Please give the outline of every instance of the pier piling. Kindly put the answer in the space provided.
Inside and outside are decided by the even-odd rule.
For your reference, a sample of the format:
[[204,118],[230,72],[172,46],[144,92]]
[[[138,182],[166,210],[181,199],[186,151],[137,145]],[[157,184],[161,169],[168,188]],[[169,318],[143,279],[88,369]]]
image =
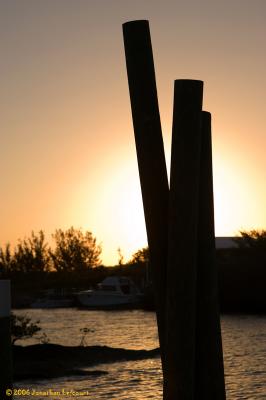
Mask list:
[[154,288],[160,345],[163,358],[165,292],[166,282],[167,236],[168,202],[169,191],[159,110],[151,41],[148,21],[142,20],[128,22],[123,25],[123,30],[127,70],[136,147],[140,180],[148,241],[150,251],[152,278]]
[[124,40],[129,87],[139,171],[154,288],[163,374],[163,400],[225,400],[226,396],[225,390],[218,296],[217,272],[215,262],[215,246],[211,135],[211,113],[202,111],[203,93],[203,81],[183,79],[175,80],[170,181],[169,191],[165,160],[151,43],[148,21],[133,21],[123,24]]

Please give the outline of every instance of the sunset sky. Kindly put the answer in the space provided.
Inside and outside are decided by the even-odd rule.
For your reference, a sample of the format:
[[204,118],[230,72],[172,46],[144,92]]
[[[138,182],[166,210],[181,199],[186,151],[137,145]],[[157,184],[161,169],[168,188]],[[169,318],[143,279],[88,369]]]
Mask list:
[[47,240],[51,240],[51,233],[58,228],[66,229],[72,226],[91,231],[103,245],[103,262],[110,266],[118,261],[117,248],[120,247],[126,259],[135,251],[146,244],[146,234],[140,192],[122,35],[122,23],[136,19],[148,19],[150,23],[160,109],[167,163],[170,159],[173,91],[173,81],[180,78],[199,79],[204,80],[204,109],[212,112],[216,236],[234,235],[241,229],[266,228],[266,131],[265,126],[266,106],[266,0],[260,0],[163,0],[0,0],[0,52],[1,56],[0,93],[1,142],[0,151],[1,174],[0,245],[10,242],[14,245],[18,239],[41,229],[45,231]]

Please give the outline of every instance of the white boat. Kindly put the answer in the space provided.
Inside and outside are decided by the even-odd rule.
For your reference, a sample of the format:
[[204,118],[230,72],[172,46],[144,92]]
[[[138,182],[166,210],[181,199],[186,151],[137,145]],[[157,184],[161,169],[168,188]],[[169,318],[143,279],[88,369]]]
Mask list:
[[87,290],[77,293],[77,299],[79,304],[84,307],[98,309],[108,309],[125,308],[129,308],[137,306],[140,302],[142,298],[142,295],[139,290],[130,278],[124,277],[113,276],[105,278],[101,283],[99,283],[96,290]]

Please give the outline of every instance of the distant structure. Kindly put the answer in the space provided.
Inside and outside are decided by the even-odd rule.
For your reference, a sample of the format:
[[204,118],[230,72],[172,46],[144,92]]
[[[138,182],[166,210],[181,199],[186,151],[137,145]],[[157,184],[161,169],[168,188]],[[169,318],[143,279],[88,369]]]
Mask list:
[[139,171],[154,288],[164,385],[163,396],[164,400],[226,400],[225,390],[222,347],[218,301],[218,288],[215,255],[211,134],[211,114],[202,110],[203,81],[182,79],[175,81],[170,182],[170,189],[168,184],[156,85],[150,34],[148,21],[125,22],[123,29],[127,70]]
[[[235,241],[234,242],[235,237],[216,237],[215,239],[216,249],[231,248],[237,248],[237,245]],[[242,239],[240,238],[239,238],[240,240]]]

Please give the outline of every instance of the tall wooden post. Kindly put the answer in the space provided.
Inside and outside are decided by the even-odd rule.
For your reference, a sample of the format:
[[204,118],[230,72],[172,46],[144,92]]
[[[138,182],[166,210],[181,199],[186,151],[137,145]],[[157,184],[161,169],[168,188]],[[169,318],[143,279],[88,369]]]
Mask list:
[[124,42],[133,121],[140,179],[150,256],[153,283],[155,295],[160,346],[163,354],[164,338],[164,320],[166,277],[168,198],[169,194],[168,183],[158,102],[150,34],[148,20],[127,22],[123,26]]
[[200,174],[199,207],[198,230],[198,256],[197,279],[197,309],[196,332],[196,369],[195,400],[223,400],[226,398],[224,377],[222,344],[218,303],[218,286],[217,269],[215,261],[215,241],[214,218],[213,187],[212,164],[211,120],[211,114],[207,112],[202,112],[202,128]]
[[164,400],[225,400],[225,392],[221,335],[218,305],[217,274],[215,266],[215,250],[211,138],[211,123],[210,114],[202,111],[203,82],[194,80],[175,80],[172,145],[170,193],[168,187],[157,95],[149,26],[147,21],[133,21],[123,25],[126,57],[132,112],[147,233],[151,259],[164,378]]
[[0,354],[1,358],[0,365],[0,398],[3,399],[8,398],[12,398],[12,393],[6,396],[6,390],[12,388],[12,362],[11,343],[10,320],[10,311],[11,307],[10,302],[10,281],[6,280],[0,280]]
[[196,325],[197,259],[198,247],[198,208],[201,138],[201,126],[203,85],[203,81],[187,80],[175,80],[173,123],[171,165],[169,208],[169,220],[167,286],[165,360],[166,368],[164,394],[164,400],[194,400],[195,380],[195,359]]

